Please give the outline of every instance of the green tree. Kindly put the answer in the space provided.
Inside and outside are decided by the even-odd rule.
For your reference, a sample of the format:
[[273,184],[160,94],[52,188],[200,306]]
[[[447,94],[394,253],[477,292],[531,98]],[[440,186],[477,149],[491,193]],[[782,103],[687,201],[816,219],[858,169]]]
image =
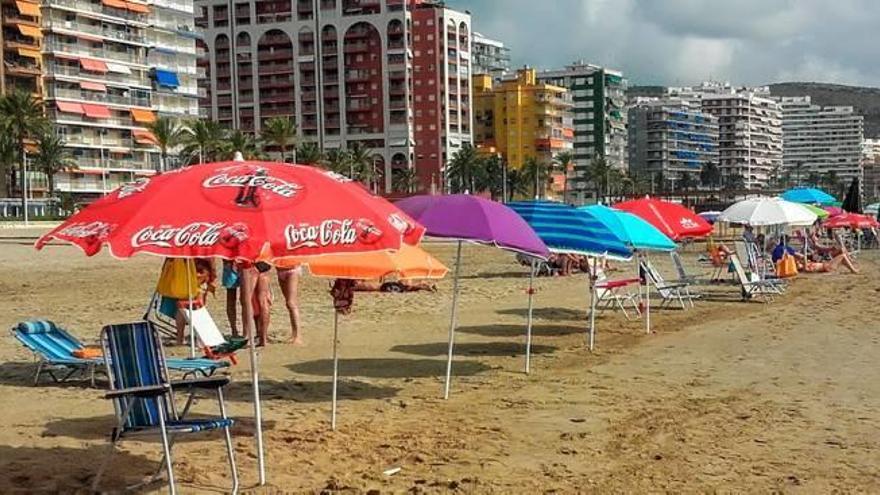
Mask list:
[[835,194],[840,188],[841,182],[839,177],[835,171],[828,171],[822,175],[821,180],[821,185],[833,194]]
[[597,198],[606,197],[610,195],[610,186],[613,179],[612,177],[615,169],[602,157],[597,156],[592,159],[587,170],[587,177],[593,185],[596,193]]
[[725,184],[725,188],[732,191],[745,189],[745,181],[743,175],[735,174],[726,176]]
[[446,180],[448,184],[450,194],[463,193],[467,191],[474,192],[481,163],[475,148],[469,143],[465,143],[455,153],[446,165]]
[[393,176],[393,190],[410,194],[417,191],[420,187],[420,181],[415,168],[406,168],[404,169],[399,169],[394,171]]
[[313,142],[305,142],[297,147],[296,158],[298,163],[313,166],[321,164],[323,158],[320,150],[317,144]]
[[522,170],[526,178],[529,182],[531,186],[534,198],[539,199],[543,198],[550,180],[550,167],[546,164],[534,157],[527,157],[523,164]]
[[259,159],[263,156],[259,144],[253,134],[238,129],[231,132],[228,136],[223,148],[223,154],[225,159],[234,159],[236,152],[240,152],[245,160],[250,160]]
[[719,187],[721,183],[721,172],[718,166],[715,162],[710,162],[705,164],[700,172],[700,181],[703,186],[713,190]]
[[350,154],[347,150],[339,148],[335,148],[326,152],[323,162],[324,166],[329,170],[339,174],[341,174],[353,179],[353,171],[350,165]]
[[187,132],[186,127],[176,118],[161,116],[146,126],[153,135],[160,152],[160,171],[166,171],[169,167],[168,159],[169,157],[169,151],[174,149],[182,143]]
[[46,175],[48,188],[48,194],[50,198],[55,198],[55,176],[61,172],[77,168],[77,165],[68,151],[62,138],[51,129],[47,129],[38,137],[37,144],[37,150],[32,161],[34,169]]
[[17,154],[16,149],[16,144],[10,133],[4,132],[0,132],[0,198],[8,197],[10,192],[8,180],[11,170],[15,167]]
[[286,161],[286,152],[289,147],[295,145],[296,131],[296,126],[291,118],[287,117],[273,117],[264,122],[260,133],[262,140],[275,146],[280,150],[282,163]]
[[520,197],[524,197],[529,193],[530,182],[521,169],[509,169],[506,174],[507,182],[507,192],[508,196],[507,201],[512,200],[518,196]]
[[33,97],[29,92],[17,90],[0,98],[0,132],[7,134],[14,144],[16,161],[18,162],[22,196],[22,211],[24,211],[26,200],[25,158],[26,154],[25,147],[26,141],[41,135],[47,125],[47,121],[43,113],[43,108],[40,102]]
[[820,174],[814,171],[808,173],[806,179],[806,183],[813,187],[819,187],[822,179]]
[[184,146],[182,154],[187,157],[187,163],[203,163],[217,160],[219,155],[225,144],[228,132],[222,125],[215,121],[198,119],[189,122],[184,133],[181,138],[182,143]]
[[568,182],[568,174],[569,170],[574,164],[574,153],[571,151],[564,151],[557,154],[554,158],[554,163],[557,169],[563,173],[563,189],[562,198],[563,202],[567,202]]
[[375,160],[369,149],[360,142],[355,142],[348,148],[349,156],[349,166],[353,175],[352,179],[356,180],[373,190],[374,182],[378,175],[375,169]]
[[480,192],[487,191],[493,200],[502,197],[504,186],[504,169],[505,165],[503,159],[500,155],[494,154],[480,158],[477,168],[475,183],[475,190]]

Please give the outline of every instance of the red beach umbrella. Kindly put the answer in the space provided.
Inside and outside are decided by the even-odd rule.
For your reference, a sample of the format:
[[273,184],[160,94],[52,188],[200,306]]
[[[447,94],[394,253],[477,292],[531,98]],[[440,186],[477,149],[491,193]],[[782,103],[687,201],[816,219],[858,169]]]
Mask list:
[[861,229],[870,228],[875,228],[880,227],[880,222],[876,219],[866,215],[854,213],[843,213],[829,218],[823,225],[826,228],[832,229],[845,228]]
[[655,198],[646,197],[639,199],[618,203],[613,206],[621,210],[627,211],[640,217],[657,228],[667,236],[676,241],[687,238],[708,236],[713,230],[713,226],[693,211],[679,204],[659,200]]

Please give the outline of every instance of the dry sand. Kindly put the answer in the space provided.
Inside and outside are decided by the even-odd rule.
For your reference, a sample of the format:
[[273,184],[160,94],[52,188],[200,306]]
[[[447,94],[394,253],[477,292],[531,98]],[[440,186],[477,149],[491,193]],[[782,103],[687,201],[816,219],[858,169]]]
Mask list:
[[[738,288],[719,286],[702,289],[708,298],[691,311],[665,310],[653,313],[656,333],[645,336],[641,321],[627,322],[619,314],[605,313],[598,321],[597,352],[584,349],[586,281],[583,277],[539,279],[532,374],[522,374],[526,277],[510,256],[490,248],[466,247],[453,397],[441,400],[451,280],[442,281],[436,294],[357,294],[355,313],[343,319],[339,431],[329,431],[331,322],[326,280],[308,279],[302,294],[306,347],[274,344],[262,353],[269,485],[258,492],[449,492],[479,493],[592,492],[880,492],[880,406],[877,251],[861,255],[862,275],[835,274],[800,276],[789,292],[771,305],[738,302]],[[85,491],[105,450],[112,409],[99,390],[77,385],[30,385],[33,368],[30,354],[8,335],[0,341],[0,491]],[[0,243],[0,327],[37,316],[55,320],[85,339],[95,341],[102,324],[138,319],[150,295],[160,261],[145,256],[122,262],[103,254],[89,260],[73,247],[51,247],[42,252],[8,241]],[[223,443],[216,435],[185,439],[174,447],[178,478],[183,492],[223,491],[227,482]],[[228,394],[232,414],[240,419],[235,429],[236,451],[245,487],[256,481],[247,357],[243,353]],[[102,486],[117,489],[152,472],[161,455],[158,442],[128,441],[116,457]],[[275,338],[286,337],[287,316],[278,303],[272,312]],[[428,249],[451,263],[452,247],[434,244]],[[198,412],[215,413],[216,403],[206,399],[195,406]],[[212,309],[216,320],[224,321],[219,300]],[[386,477],[383,470],[400,466],[399,473]],[[686,254],[696,271],[696,253]]]

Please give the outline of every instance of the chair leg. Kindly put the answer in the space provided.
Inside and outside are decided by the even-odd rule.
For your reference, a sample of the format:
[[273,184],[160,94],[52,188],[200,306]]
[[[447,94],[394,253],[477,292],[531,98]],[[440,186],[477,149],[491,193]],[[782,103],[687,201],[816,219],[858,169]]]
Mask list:
[[[239,481],[235,461],[230,428],[228,426],[224,428],[224,433],[228,457],[232,478],[233,484],[231,493],[234,495],[237,494],[239,487]],[[222,389],[218,388],[217,393],[221,416],[223,419],[227,419],[227,415],[225,407],[225,403],[223,398]]]
[[43,362],[42,360],[37,363],[37,367],[34,379],[34,381],[33,385],[36,386],[39,384],[39,380],[42,372],[43,371],[44,361]]
[[109,449],[101,463],[95,476],[91,486],[91,492],[98,493],[98,489],[101,478],[111,459],[115,451],[117,439],[114,431],[114,434],[109,443]]
[[170,495],[176,495],[176,490],[173,469],[173,464],[170,450],[170,446],[166,428],[166,421],[165,414],[167,397],[160,397],[159,400],[158,409],[162,442],[167,473],[168,473],[169,491]]

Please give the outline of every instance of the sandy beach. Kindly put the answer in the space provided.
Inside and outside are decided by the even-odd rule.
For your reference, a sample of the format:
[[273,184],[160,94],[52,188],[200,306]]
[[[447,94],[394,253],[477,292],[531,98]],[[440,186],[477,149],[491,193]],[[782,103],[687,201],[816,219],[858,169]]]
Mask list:
[[[718,285],[699,288],[704,297],[693,310],[659,310],[652,313],[655,333],[646,336],[642,321],[627,321],[618,313],[605,312],[598,320],[597,351],[585,349],[587,281],[584,276],[538,279],[531,375],[523,374],[527,274],[508,253],[470,245],[464,251],[461,309],[451,399],[441,399],[452,280],[441,280],[437,293],[357,294],[354,312],[341,321],[339,429],[329,431],[332,319],[327,280],[306,277],[301,295],[306,346],[274,343],[261,353],[269,485],[256,493],[426,493],[863,492],[880,492],[880,402],[878,317],[880,253],[866,250],[857,260],[862,274],[802,274],[774,304],[740,301],[738,287]],[[113,420],[102,390],[80,385],[31,384],[34,366],[31,354],[5,332],[0,346],[0,492],[73,492],[86,491],[105,450]],[[18,230],[0,232],[0,327],[36,316],[52,320],[94,343],[103,324],[139,320],[154,287],[161,260],[146,255],[122,262],[103,254],[88,259],[74,247],[51,246],[40,252],[9,237],[35,234]],[[201,435],[183,440],[173,449],[181,492],[222,492],[228,485],[224,446],[217,435]],[[242,353],[228,391],[240,472],[245,488],[257,481],[247,356]],[[125,441],[102,484],[106,490],[118,489],[153,472],[162,454],[159,442]],[[290,332],[282,303],[275,299],[272,339],[282,342]],[[432,243],[427,249],[451,266],[453,246]],[[696,262],[696,248],[684,254],[693,273],[710,273]],[[667,277],[673,273],[665,253],[652,256]],[[225,323],[222,299],[210,305],[217,323]],[[216,413],[215,400],[202,400],[195,411]],[[633,276],[633,266],[621,263],[619,276]],[[184,355],[187,349],[169,347],[169,354]]]

